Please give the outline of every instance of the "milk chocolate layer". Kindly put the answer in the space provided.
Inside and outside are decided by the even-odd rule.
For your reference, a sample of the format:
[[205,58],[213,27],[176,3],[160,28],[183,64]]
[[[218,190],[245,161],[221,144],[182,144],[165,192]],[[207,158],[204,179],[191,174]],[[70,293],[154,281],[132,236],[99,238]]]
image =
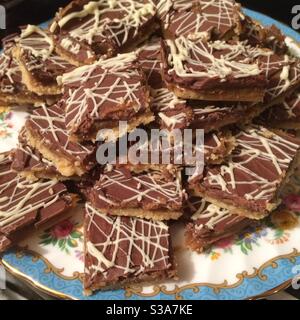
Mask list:
[[260,113],[259,112],[262,108],[261,106],[251,103],[233,103],[198,101],[194,100],[188,102],[189,107],[191,107],[193,112],[193,120],[190,125],[191,128],[197,129],[203,129],[206,133],[237,123],[241,124],[246,123],[252,118],[252,114]]
[[201,198],[197,197],[190,197],[185,208],[186,216],[189,216],[191,221],[187,225],[185,231],[185,237],[187,246],[193,250],[198,252],[202,252],[220,240],[233,235],[236,235],[244,230],[248,227],[255,224],[255,221],[233,213],[226,209],[221,208],[208,202]]
[[[251,47],[244,42],[227,42],[221,41],[209,42],[201,39],[194,41],[181,37],[174,40],[166,40],[163,44],[163,73],[164,79],[173,91],[175,86],[184,92],[184,89],[193,90],[200,94],[207,91],[215,92],[216,100],[220,98],[223,92],[230,92],[235,89],[237,96],[239,91],[250,87],[259,91],[261,90],[257,102],[262,99],[267,83],[267,79],[264,71],[267,67],[270,72],[274,72],[273,68],[268,68],[267,62],[272,52],[267,49],[260,49],[255,47]],[[219,91],[220,97],[217,96]]]
[[290,135],[282,133],[274,133],[262,127],[250,127],[242,131],[235,135],[237,146],[226,164],[206,167],[203,176],[198,178],[201,181],[192,181],[191,185],[197,195],[202,195],[206,200],[210,201],[219,206],[232,210],[236,210],[237,214],[242,214],[248,217],[260,218],[269,214],[269,212],[276,208],[278,204],[278,193],[288,176],[292,173],[297,162],[298,153],[300,145],[300,140]]
[[147,0],[123,0],[111,2],[106,0],[100,1],[80,1],[73,1],[67,6],[58,12],[50,28],[51,32],[55,35],[56,42],[58,46],[60,54],[77,65],[84,65],[92,62],[100,57],[107,58],[115,56],[117,53],[126,52],[133,48],[150,36],[158,27],[155,21],[155,17],[156,9],[152,2]]
[[95,146],[90,143],[80,143],[71,141],[65,123],[65,115],[63,107],[58,104],[50,107],[42,106],[40,108],[36,108],[30,118],[26,122],[26,138],[29,144],[34,148],[39,150],[42,154],[44,158],[50,160],[60,173],[66,176],[81,175],[89,170],[94,166],[96,161],[95,156]]
[[153,99],[151,108],[156,116],[156,120],[160,125],[161,129],[166,129],[171,131],[175,129],[183,129],[189,127],[189,126],[193,119],[193,112],[191,108],[187,106],[187,101],[176,97],[173,92],[168,90],[163,84],[159,89],[151,89],[151,95]]
[[73,206],[74,201],[64,185],[54,180],[42,180],[34,182],[30,182],[24,178],[18,176],[16,172],[11,169],[11,160],[5,155],[1,155],[0,166],[0,198],[1,202],[0,209],[0,239],[7,239],[1,243],[3,247],[0,246],[0,251],[4,250],[9,246],[14,244],[13,238],[26,227],[30,226],[38,226],[50,220],[54,219]]
[[107,171],[101,175],[99,181],[95,184],[88,197],[90,202],[98,209],[121,208],[139,208],[147,210],[171,210],[180,211],[182,207],[183,196],[184,196],[179,178],[167,178],[160,172],[152,172],[139,174],[131,173],[128,169],[122,168]]
[[174,39],[180,36],[183,36],[193,38],[202,35],[212,39],[219,39],[230,38],[234,35],[238,35],[241,31],[241,18],[243,15],[240,11],[240,5],[234,1],[228,0],[230,1],[219,0],[215,1],[205,0],[199,1],[159,1],[157,4],[157,8],[162,27],[165,37]]
[[25,128],[23,128],[19,135],[19,143],[17,148],[13,150],[11,155],[12,159],[12,163],[11,168],[15,171],[29,179],[35,180],[39,178],[49,178],[60,177],[60,174],[57,170],[53,163],[44,158],[42,154],[36,149],[30,146],[27,141]]
[[82,140],[95,138],[100,129],[111,129],[119,126],[119,121],[128,121],[129,126],[137,117],[142,117],[150,113],[149,103],[150,95],[144,74],[135,62],[137,58],[134,53],[129,53],[110,59],[76,69],[72,72],[64,75],[61,80],[64,86],[64,96],[62,102],[64,106],[66,114],[66,125],[70,134]]
[[84,289],[93,291],[99,289],[105,290],[124,286],[125,284],[136,283],[148,280],[155,281],[159,279],[170,278],[174,277],[175,273],[171,251],[171,247],[169,229],[165,223],[135,218],[123,217],[117,217],[103,214],[88,203],[86,205],[85,228],[85,268]]
[[290,129],[300,129],[300,95],[297,90],[296,92],[289,96],[281,103],[272,107],[264,112],[257,120],[260,123],[264,125],[277,128]]
[[164,86],[163,81],[161,75],[161,70],[160,66],[161,62],[161,57],[160,53],[161,45],[161,38],[154,37],[147,43],[138,49],[138,61],[142,69],[146,73],[147,83],[154,89],[159,89]]

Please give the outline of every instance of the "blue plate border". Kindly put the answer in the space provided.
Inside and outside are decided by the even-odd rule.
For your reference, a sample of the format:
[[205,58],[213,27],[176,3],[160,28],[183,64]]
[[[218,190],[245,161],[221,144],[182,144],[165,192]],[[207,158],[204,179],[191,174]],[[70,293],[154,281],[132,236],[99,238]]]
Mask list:
[[236,284],[229,285],[225,282],[219,285],[207,284],[193,284],[180,288],[178,287],[173,290],[169,290],[163,286],[159,289],[157,293],[149,295],[141,294],[132,289],[99,292],[89,297],[84,296],[82,290],[82,283],[79,279],[73,280],[67,280],[60,277],[56,274],[52,272],[44,272],[49,269],[45,262],[30,254],[27,254],[19,256],[16,251],[11,251],[5,254],[2,261],[7,270],[16,276],[21,278],[27,281],[37,288],[51,295],[61,298],[87,300],[142,300],[147,299],[154,300],[172,300],[176,299],[181,300],[232,300],[249,299],[253,297],[258,296],[273,289],[294,278],[296,275],[293,268],[300,265],[300,252],[294,249],[291,253],[277,257],[267,262],[259,269],[253,269],[253,273],[249,273],[244,271],[236,276],[237,280]]

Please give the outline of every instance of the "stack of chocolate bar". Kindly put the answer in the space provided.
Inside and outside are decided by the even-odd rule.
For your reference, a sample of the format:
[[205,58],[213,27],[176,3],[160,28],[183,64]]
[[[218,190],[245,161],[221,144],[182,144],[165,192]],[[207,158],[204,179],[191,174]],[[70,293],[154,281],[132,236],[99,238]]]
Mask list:
[[[25,234],[25,228],[59,218],[67,210],[73,207],[79,198],[85,203],[85,269],[84,288],[86,295],[100,289],[114,289],[138,282],[150,282],[177,277],[175,260],[169,226],[179,220],[185,222],[186,247],[198,252],[205,250],[222,238],[238,233],[267,217],[280,206],[280,193],[298,165],[300,141],[289,129],[299,130],[300,104],[299,94],[300,80],[300,59],[289,53],[284,37],[276,27],[264,27],[245,15],[235,0],[74,0],[66,7],[60,10],[46,30],[30,25],[22,28],[20,34],[5,39],[3,52],[0,57],[1,68],[0,99],[2,105],[30,105],[31,114],[20,132],[18,146],[8,154],[2,155],[0,166],[0,251],[4,251]],[[95,157],[101,146],[125,139],[139,128],[164,130],[169,138],[170,148],[174,148],[172,137],[173,130],[204,129],[204,170],[187,177],[184,170],[188,163],[178,164],[173,156],[170,163],[135,163],[118,151],[116,163],[100,164]]]

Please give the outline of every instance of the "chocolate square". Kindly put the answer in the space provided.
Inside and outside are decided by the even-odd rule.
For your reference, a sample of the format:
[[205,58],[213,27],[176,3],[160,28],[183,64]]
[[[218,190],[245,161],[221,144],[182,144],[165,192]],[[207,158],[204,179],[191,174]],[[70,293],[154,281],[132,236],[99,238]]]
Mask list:
[[50,33],[36,26],[29,25],[21,31],[20,37],[16,39],[16,47],[13,51],[14,56],[18,62],[21,68],[23,81],[29,90],[39,95],[57,95],[61,94],[61,88],[58,84],[56,78],[74,67],[58,55],[55,51],[55,45]]
[[300,146],[300,140],[293,136],[280,132],[276,133],[262,127],[249,127],[239,132],[235,136],[237,145],[227,163],[220,165],[206,167],[203,176],[199,177],[199,181],[195,180],[190,182],[191,187],[196,195],[200,196],[220,207],[226,208],[239,214],[250,218],[259,219],[266,216],[279,205],[280,201],[278,195],[283,186],[293,172],[298,163],[298,154]]
[[11,160],[5,155],[1,155],[0,165],[0,237],[2,240],[3,249],[0,245],[0,251],[5,249],[9,246],[14,243],[13,238],[29,226],[38,226],[58,217],[72,207],[75,199],[67,191],[65,185],[54,180],[43,180],[31,182],[21,177],[11,169]]
[[189,197],[185,210],[185,214],[191,218],[185,229],[185,237],[187,246],[191,248],[191,249],[200,253],[210,248],[215,243],[223,239],[233,235],[236,235],[244,230],[248,227],[254,225],[255,221],[239,215],[232,213],[227,209],[221,208],[204,200],[204,199],[197,197]]
[[127,52],[149,37],[158,27],[155,20],[156,9],[152,2],[147,0],[131,0],[105,1],[90,2],[78,0],[80,1],[73,1],[67,6],[59,11],[50,28],[51,32],[55,35],[56,43],[58,47],[58,52],[65,58],[76,65],[84,65],[92,62],[99,58],[109,58],[123,52]]
[[75,175],[81,176],[92,168],[96,164],[95,153],[95,146],[90,143],[80,143],[76,141],[72,141],[69,137],[65,123],[65,115],[63,107],[58,104],[48,107],[44,105],[35,109],[30,117],[25,123],[27,143],[32,147],[38,150],[43,156],[47,160],[51,161],[61,175],[68,177]]
[[84,286],[86,294],[90,294],[93,291],[99,289],[105,290],[119,288],[128,285],[145,281],[156,281],[168,278],[173,278],[175,274],[171,250],[169,229],[166,223],[129,217],[118,217],[102,213],[87,202],[86,206],[85,225],[85,271]]
[[66,114],[66,125],[71,135],[80,140],[95,140],[100,129],[112,129],[116,135],[115,139],[126,132],[119,132],[119,121],[128,121],[128,131],[133,131],[139,124],[146,124],[152,121],[153,117],[149,107],[150,97],[149,89],[147,85],[144,74],[136,63],[137,56],[133,53],[119,55],[117,57],[98,62],[92,65],[84,66],[64,75],[61,80],[64,86],[64,97],[62,100]]
[[182,208],[184,196],[184,192],[181,186],[181,178],[179,173],[174,177],[165,176],[162,172],[157,171],[142,173],[131,172],[125,168],[119,168],[117,169],[107,170],[101,175],[99,180],[90,191],[88,195],[88,200],[97,208],[103,212],[107,212],[113,215],[134,216],[150,219],[161,220],[178,219],[182,214]]

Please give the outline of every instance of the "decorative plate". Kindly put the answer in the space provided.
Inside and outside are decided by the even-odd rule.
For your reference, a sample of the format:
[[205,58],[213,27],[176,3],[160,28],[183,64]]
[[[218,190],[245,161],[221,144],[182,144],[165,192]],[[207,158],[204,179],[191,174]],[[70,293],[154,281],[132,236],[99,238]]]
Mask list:
[[[213,299],[247,299],[267,295],[287,286],[300,273],[300,224],[292,230],[286,231],[274,228],[268,222],[262,227],[251,229],[242,234],[220,242],[204,254],[193,253],[182,247],[182,228],[174,225],[176,237],[174,241],[176,254],[179,262],[179,272],[181,280],[175,283],[171,282],[146,287],[136,286],[127,288],[123,290],[99,292],[90,297],[85,297],[82,292],[83,252],[82,210],[78,209],[67,218],[53,227],[46,227],[36,232],[20,244],[19,249],[12,250],[3,255],[2,260],[3,265],[13,274],[17,277],[26,280],[35,287],[56,297],[72,299],[178,299],[194,299],[198,300]],[[16,144],[17,134],[26,117],[26,112],[10,110],[0,110],[0,152],[9,150]],[[290,37],[289,45],[294,52],[300,55],[300,49],[294,41],[300,41],[300,35],[288,27],[264,15],[245,9],[247,14],[266,25],[275,24]],[[288,193],[299,193],[300,187],[300,172],[293,177],[293,184],[289,188]]]

